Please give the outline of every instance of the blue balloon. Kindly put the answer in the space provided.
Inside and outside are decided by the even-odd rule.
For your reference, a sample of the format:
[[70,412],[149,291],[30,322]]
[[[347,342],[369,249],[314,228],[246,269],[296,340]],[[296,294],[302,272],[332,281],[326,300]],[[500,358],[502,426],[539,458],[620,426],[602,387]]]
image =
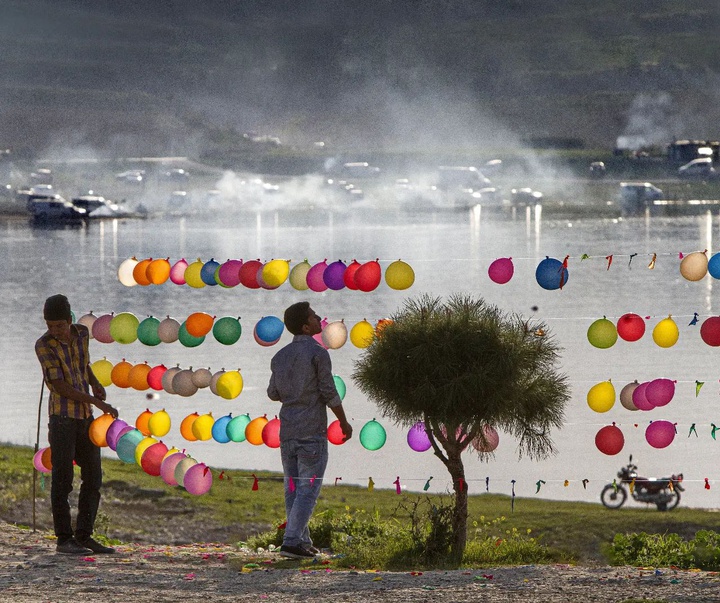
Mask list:
[[284,324],[282,320],[274,316],[265,316],[256,324],[255,331],[257,338],[264,342],[268,343],[277,341],[282,335],[284,328]]
[[215,278],[216,270],[219,268],[220,264],[213,259],[211,259],[202,266],[200,273],[200,277],[203,283],[210,286],[215,286],[219,284]]
[[213,425],[211,432],[213,439],[219,443],[227,443],[230,441],[230,437],[227,432],[227,426],[231,419],[233,415],[229,414],[216,420]]
[[569,276],[568,269],[563,267],[563,263],[556,259],[549,257],[539,263],[536,270],[536,280],[541,287],[547,290],[553,290],[558,289],[567,284]]
[[716,279],[720,279],[720,252],[715,254],[709,259],[708,264],[708,271],[712,277]]
[[117,442],[116,447],[116,452],[120,460],[129,464],[136,463],[135,452],[137,445],[146,437],[137,428],[124,434]]

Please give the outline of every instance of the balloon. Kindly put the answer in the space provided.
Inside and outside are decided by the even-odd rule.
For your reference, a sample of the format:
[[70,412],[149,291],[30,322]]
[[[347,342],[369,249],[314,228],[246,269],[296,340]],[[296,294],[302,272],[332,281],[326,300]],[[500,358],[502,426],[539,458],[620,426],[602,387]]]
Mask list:
[[205,285],[212,286],[217,286],[218,283],[215,278],[215,274],[218,269],[220,264],[212,258],[208,262],[204,263],[200,271],[200,278]]
[[382,273],[380,265],[377,260],[369,261],[360,266],[355,273],[355,284],[360,291],[367,292],[373,291],[379,284],[382,277]]
[[664,420],[652,421],[645,430],[645,437],[648,443],[653,447],[659,449],[669,446],[673,441],[676,433],[674,424],[672,422]]
[[158,335],[163,343],[173,343],[179,339],[180,323],[175,319],[168,316],[163,320],[162,320],[158,326]]
[[323,276],[327,266],[326,260],[325,260],[312,266],[306,276],[307,285],[313,292],[322,292],[328,289],[328,287],[325,283]]
[[659,347],[668,348],[673,346],[679,340],[679,330],[674,320],[670,317],[662,320],[654,327],[652,336],[654,341]]
[[289,262],[283,259],[274,259],[264,265],[261,270],[261,276],[265,284],[269,287],[276,288],[283,284],[288,279],[290,271]]
[[271,285],[267,283],[263,277],[263,273],[264,265],[258,269],[258,273],[256,277],[257,281],[261,288],[268,290],[272,290],[276,289],[281,285]]
[[328,323],[321,333],[322,340],[326,348],[333,349],[339,349],[346,343],[348,336],[348,330],[343,321],[333,321],[335,322]]
[[307,275],[312,266],[305,259],[304,261],[294,266],[290,272],[289,279],[291,285],[294,289],[302,291],[310,289],[307,283]]
[[110,449],[114,451],[116,450],[117,441],[119,438],[121,433],[126,429],[131,430],[132,428],[123,420],[119,419],[115,419],[109,426],[105,435],[107,444]]
[[94,445],[98,447],[107,447],[107,442],[106,437],[108,429],[115,419],[110,414],[104,413],[92,421],[89,428],[89,438]]
[[507,258],[501,258],[497,259],[491,263],[488,269],[488,275],[491,280],[498,284],[505,284],[510,281],[514,273],[514,265],[511,256]]
[[226,430],[228,437],[234,442],[241,442],[246,440],[245,432],[247,426],[251,420],[249,414],[245,414],[233,418],[227,423]]
[[636,381],[626,384],[621,391],[620,396],[620,401],[623,407],[631,411],[635,411],[640,410],[635,405],[633,401],[633,393],[635,389],[640,384]]
[[602,349],[606,349],[612,347],[616,342],[618,338],[617,328],[611,321],[604,317],[593,322],[588,329],[587,334],[588,341],[595,347]]
[[251,261],[244,262],[239,272],[239,276],[241,284],[246,287],[252,289],[258,289],[262,286],[258,283],[257,278],[258,271],[263,268],[263,264],[258,260],[249,260]]
[[185,325],[188,333],[192,336],[198,338],[202,337],[208,334],[213,327],[214,319],[215,317],[203,312],[196,312],[189,315],[185,321]]
[[639,340],[645,334],[645,321],[639,315],[632,313],[626,313],[618,319],[617,326],[617,333],[623,340],[631,342]]
[[210,382],[209,387],[212,393],[219,396],[217,388],[217,382],[222,375],[226,372],[223,368],[215,373],[214,373],[212,377]]
[[219,267],[216,280],[219,280],[222,285],[232,288],[240,284],[240,277],[239,273],[243,263],[242,260],[233,259],[229,259]]
[[181,434],[183,438],[189,441],[196,441],[198,438],[193,434],[192,427],[195,421],[199,418],[199,414],[196,412],[186,416],[181,423],[180,430]]
[[212,483],[212,474],[208,466],[202,463],[198,463],[188,468],[184,475],[183,482],[184,487],[191,495],[202,495],[206,493],[210,490]]
[[216,385],[217,395],[225,399],[233,399],[239,396],[243,388],[243,378],[239,371],[226,371],[217,380]]
[[112,383],[121,388],[130,388],[129,377],[129,373],[133,366],[128,361],[123,360],[114,366],[111,372]]
[[336,419],[329,424],[327,431],[327,435],[329,442],[335,445],[341,445],[345,443],[345,437],[343,433],[340,425],[340,421]]
[[135,426],[137,430],[141,432],[145,436],[150,436],[149,421],[153,414],[153,412],[148,409],[140,413],[136,419]]
[[181,344],[186,347],[191,348],[196,347],[204,342],[206,336],[195,337],[188,332],[186,322],[183,322],[179,329],[178,338]]
[[264,444],[270,448],[280,448],[280,420],[276,417],[266,423],[262,429],[261,436]]
[[700,333],[702,340],[708,345],[714,347],[720,346],[720,316],[712,316],[703,321],[701,326]]
[[160,468],[160,475],[164,482],[170,486],[174,486],[178,485],[174,475],[176,467],[181,460],[187,458],[186,453],[178,452],[167,456],[162,460]]
[[150,316],[140,322],[137,328],[137,337],[143,345],[152,346],[159,345],[162,341],[158,333],[160,322],[157,318]]
[[181,369],[177,366],[166,370],[162,375],[161,379],[162,389],[166,391],[167,393],[172,394],[176,393],[173,388],[172,385],[174,377]]
[[163,389],[162,378],[167,369],[163,364],[153,366],[147,375],[148,386],[154,390],[159,391]]
[[261,445],[264,443],[262,437],[262,430],[269,421],[264,415],[251,420],[246,427],[245,434],[246,440],[251,444],[256,445]]
[[114,340],[110,332],[110,325],[114,315],[111,313],[98,317],[93,324],[92,329],[92,337],[101,343],[113,343]]
[[648,382],[643,382],[638,385],[632,392],[632,401],[636,408],[643,411],[651,411],[654,407],[647,398],[646,394],[647,390]]
[[205,264],[203,262],[199,257],[198,259],[188,265],[185,270],[183,275],[186,282],[190,287],[198,289],[203,288],[207,285],[201,277],[201,272]]
[[148,448],[154,444],[158,443],[158,440],[151,436],[145,436],[137,445],[135,449],[135,461],[137,465],[142,467],[142,457],[145,452]]
[[344,273],[347,267],[343,261],[339,260],[329,264],[322,274],[324,284],[331,290],[340,290],[345,288]]
[[349,336],[352,343],[359,348],[367,348],[373,341],[375,332],[373,326],[365,319],[357,323],[351,328]]
[[354,290],[358,290],[358,287],[355,281],[355,275],[357,271],[362,265],[357,260],[353,259],[353,260],[347,267],[343,275],[343,279],[345,286],[349,289]]
[[[42,473],[49,473],[52,471],[51,456],[50,447],[45,447],[37,450],[33,457],[33,464],[36,470]],[[47,462],[44,458],[44,456],[47,456]]]
[[587,404],[594,412],[603,413],[608,411],[614,406],[616,394],[613,384],[609,381],[605,381],[596,384],[589,389],[587,396]]
[[398,260],[391,263],[385,271],[385,281],[390,288],[396,290],[403,290],[407,289],[413,285],[415,279],[415,275],[414,271],[410,265],[400,260]]
[[645,394],[648,401],[653,407],[665,406],[673,399],[675,391],[675,382],[669,379],[656,379],[649,382],[646,388]]
[[333,375],[333,380],[339,396],[342,401],[346,394],[346,386],[344,382],[341,377],[337,375]]
[[187,262],[184,258],[177,261],[172,267],[170,273],[170,279],[174,284],[178,285],[182,285],[186,284],[185,275],[186,270],[188,266]]
[[196,460],[188,456],[185,458],[180,460],[176,465],[174,475],[175,480],[178,485],[183,485],[185,475],[188,470],[194,466],[198,464]]
[[169,262],[169,258],[166,259],[158,259],[151,261],[146,270],[146,275],[151,284],[156,285],[162,285],[170,278],[171,266]]
[[148,429],[150,434],[155,437],[162,437],[169,433],[171,426],[171,420],[170,416],[165,409],[153,413],[148,420]]
[[204,388],[209,387],[212,379],[212,374],[209,369],[202,368],[194,370],[192,377],[192,381],[195,386],[199,388]]
[[141,456],[140,465],[144,472],[152,476],[161,476],[161,464],[168,450],[167,446],[163,442],[158,442],[151,445],[145,449]]
[[133,278],[136,282],[138,284],[142,286],[147,286],[151,284],[151,283],[147,275],[147,269],[150,264],[153,260],[152,258],[147,258],[138,262],[133,269]]
[[269,342],[264,341],[258,337],[256,330],[256,328],[254,328],[253,332],[253,336],[256,342],[257,343],[262,346],[265,347],[273,346],[279,342],[280,338],[278,338],[273,341],[267,341]]
[[115,342],[123,344],[129,344],[133,342],[137,339],[137,332],[139,321],[134,314],[127,312],[123,312],[116,315],[111,319],[110,326],[110,334]]
[[536,269],[536,280],[541,287],[547,290],[555,290],[563,287],[568,281],[569,275],[568,271],[558,259],[548,257],[539,263]]
[[231,440],[227,433],[227,427],[228,423],[232,420],[232,416],[233,415],[229,414],[216,420],[213,425],[211,432],[212,437],[216,442],[221,443],[227,443]]
[[720,253],[716,253],[709,259],[708,266],[708,271],[712,277],[716,279],[720,279]]
[[81,324],[88,328],[90,334],[90,338],[93,339],[92,331],[92,327],[97,317],[91,312],[84,315],[78,320],[78,324]]
[[91,369],[93,373],[103,387],[109,387],[112,383],[112,379],[111,375],[113,367],[112,363],[105,358],[91,363]]
[[255,336],[263,342],[268,343],[277,341],[281,336],[284,330],[284,324],[282,320],[275,316],[265,316],[258,321],[255,327]]
[[215,422],[211,412],[203,415],[198,416],[192,424],[192,433],[199,441],[206,441],[212,438],[212,427]]
[[138,444],[144,437],[140,431],[136,429],[132,429],[123,435],[117,440],[116,451],[119,459],[124,462],[129,464],[135,462],[135,451]]
[[375,328],[375,337],[380,338],[384,329],[393,323],[393,321],[389,319],[381,319],[376,322]]
[[144,391],[150,388],[148,380],[149,372],[153,369],[147,363],[144,363],[133,366],[130,370],[128,376],[128,382],[130,387],[139,391]]
[[686,280],[693,281],[698,281],[705,277],[708,271],[708,260],[705,252],[694,252],[684,256],[680,263],[680,273]]
[[602,427],[595,436],[595,444],[599,451],[610,456],[618,454],[624,448],[624,436],[621,430],[614,425]]
[[241,325],[238,318],[229,316],[218,319],[215,323],[212,330],[213,335],[218,342],[224,345],[233,345],[238,341],[241,335],[242,331]]
[[385,430],[380,423],[373,419],[373,420],[367,422],[361,429],[359,438],[362,446],[368,450],[375,451],[381,448],[385,444],[387,436]]
[[423,452],[431,448],[431,443],[426,431],[424,421],[417,421],[409,430],[407,436],[407,443],[412,450],[418,452]]
[[138,264],[138,260],[133,257],[127,259],[122,262],[118,269],[118,280],[124,285],[128,287],[136,286],[138,284],[133,277],[134,268]]
[[499,435],[495,429],[495,428],[489,425],[484,425],[481,434],[476,437],[472,442],[472,445],[478,453],[489,453],[494,451],[499,445]]

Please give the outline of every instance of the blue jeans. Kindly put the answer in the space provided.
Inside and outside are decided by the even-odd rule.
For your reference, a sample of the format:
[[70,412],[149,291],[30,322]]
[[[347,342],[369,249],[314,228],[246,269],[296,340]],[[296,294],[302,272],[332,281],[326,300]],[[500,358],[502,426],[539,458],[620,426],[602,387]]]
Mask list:
[[[283,542],[286,546],[312,545],[308,525],[319,495],[325,470],[328,460],[328,448],[327,437],[299,440],[295,439],[281,442],[281,456],[285,480],[285,502],[287,522]],[[293,477],[294,491],[290,490],[289,477]]]
[[[92,536],[97,512],[100,500],[100,490],[102,482],[100,449],[89,440],[89,428],[92,418],[80,419],[51,415],[49,421],[49,441],[51,448],[52,474],[51,491],[51,502],[55,534],[60,545],[75,535],[79,540]],[[73,461],[81,468],[81,483],[75,532],[73,533],[70,508],[68,497],[73,488],[74,470]]]

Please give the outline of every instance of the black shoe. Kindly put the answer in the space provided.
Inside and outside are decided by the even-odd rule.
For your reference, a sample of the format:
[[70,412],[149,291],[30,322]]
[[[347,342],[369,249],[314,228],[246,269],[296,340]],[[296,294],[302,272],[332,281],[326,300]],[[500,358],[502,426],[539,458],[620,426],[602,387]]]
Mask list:
[[298,559],[311,559],[315,557],[315,554],[301,545],[295,546],[286,545],[282,545],[280,549],[280,555],[287,558]]
[[76,540],[71,538],[61,543],[58,543],[56,547],[56,552],[63,554],[84,555],[88,555],[94,552],[90,549],[77,543]]
[[77,541],[81,546],[86,547],[92,552],[98,554],[112,554],[116,552],[114,548],[108,547],[103,545],[95,540],[91,537]]
[[318,548],[312,545],[306,545],[303,547],[314,555],[318,555],[321,554],[321,550]]

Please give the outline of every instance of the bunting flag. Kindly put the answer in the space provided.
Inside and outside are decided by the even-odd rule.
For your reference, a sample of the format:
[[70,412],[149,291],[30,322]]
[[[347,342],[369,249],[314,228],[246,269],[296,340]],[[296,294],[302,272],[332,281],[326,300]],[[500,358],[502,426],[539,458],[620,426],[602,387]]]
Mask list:
[[396,494],[400,495],[401,493],[401,487],[400,478],[401,477],[397,476],[396,480],[393,482],[396,487]]
[[486,492],[489,492],[489,483],[490,479],[488,475],[485,479]]
[[605,257],[605,258],[607,262],[607,266],[606,270],[608,270],[609,272],[610,267],[612,264],[613,259],[613,255],[612,254]]
[[[335,477],[334,485],[337,486],[339,481],[343,480],[342,479],[342,477]],[[314,478],[313,479],[314,481]]]
[[588,479],[584,479],[582,480],[583,488],[586,489],[587,489],[587,485],[589,482],[589,480]]
[[656,260],[657,258],[657,254],[655,253],[654,252],[651,260],[648,266],[649,269],[651,270],[655,268]]
[[711,488],[708,478],[704,478],[704,488],[708,490]]
[[690,435],[694,433],[697,438],[698,436],[698,434],[696,430],[696,425],[694,422],[690,427],[688,435],[689,438],[690,436]]
[[288,482],[288,487],[290,492],[294,492],[295,490],[295,484],[293,479],[292,476],[290,476]]
[[424,491],[427,491],[430,487],[430,482],[433,478],[433,476],[430,476],[426,482],[423,488]]
[[712,427],[711,436],[714,441],[716,438],[716,432],[718,429],[718,427],[713,423],[711,423],[711,429]]
[[375,484],[372,478],[373,477],[369,477],[368,484],[368,491],[372,492],[374,490],[374,486]]
[[564,487],[568,487],[570,483],[569,480],[565,479],[564,482]]
[[252,491],[258,491],[259,489],[259,481],[255,474],[252,474],[252,476],[254,480],[252,486]]
[[697,324],[699,317],[698,313],[694,311],[694,315],[688,326],[692,326]]
[[633,493],[635,488],[636,478],[633,478],[629,485],[629,490],[632,495]]
[[634,254],[630,254],[629,259],[628,265],[628,269],[631,269],[631,265],[633,258],[637,256],[637,253],[632,253]]
[[697,380],[695,382],[695,395],[697,398],[701,389],[704,384],[705,383]]
[[544,480],[538,480],[536,483],[536,495],[540,490],[542,485],[546,483]]
[[511,480],[512,487],[511,502],[511,512],[514,512],[515,494],[515,486],[516,480],[512,479],[514,480]]

